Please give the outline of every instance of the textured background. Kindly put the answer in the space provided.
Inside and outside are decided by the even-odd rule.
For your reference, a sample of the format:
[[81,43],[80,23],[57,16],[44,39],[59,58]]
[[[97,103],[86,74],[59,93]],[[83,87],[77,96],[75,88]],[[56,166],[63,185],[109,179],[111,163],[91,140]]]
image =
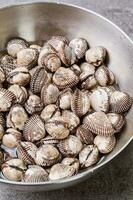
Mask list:
[[[76,186],[58,191],[45,192],[39,193],[26,193],[6,191],[0,191],[0,200],[44,200],[42,199],[49,200],[91,200],[133,200],[133,149],[133,142],[126,148],[127,149],[123,152],[107,166],[101,171],[93,177],[82,183]],[[111,20],[119,26],[133,39],[133,0],[62,0],[62,2],[73,3],[93,10],[101,14]],[[15,0],[0,0],[0,6],[7,5],[16,2],[27,2],[20,0],[13,1]],[[48,1],[55,2],[54,0],[50,0]]]

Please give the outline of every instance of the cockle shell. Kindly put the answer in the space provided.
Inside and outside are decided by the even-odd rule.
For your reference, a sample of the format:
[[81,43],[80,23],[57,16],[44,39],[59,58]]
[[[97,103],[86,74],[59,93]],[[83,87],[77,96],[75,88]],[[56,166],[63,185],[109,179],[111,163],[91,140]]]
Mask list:
[[89,130],[88,129],[86,125],[87,124],[83,124],[79,126],[76,132],[76,136],[80,139],[82,143],[87,144],[93,144],[94,138],[94,137],[91,131]]
[[110,109],[112,112],[121,113],[128,111],[132,105],[133,100],[132,99],[128,94],[120,91],[117,91],[113,92],[110,98]]
[[40,53],[42,47],[40,45],[36,44],[32,44],[31,43],[30,48],[35,49],[39,52],[37,53]]
[[100,46],[96,46],[96,47],[91,48],[88,50],[86,52],[85,58],[87,62],[97,67],[98,66],[99,66],[104,62],[106,54],[106,49],[104,47]]
[[2,64],[6,64],[10,63],[13,64],[13,59],[10,55],[6,54],[4,55],[0,58],[0,63]]
[[83,121],[83,124],[86,124],[86,126],[92,133],[105,136],[110,136],[114,134],[115,132],[115,130],[112,125],[110,121],[105,113],[100,111],[101,112],[95,112],[86,116]]
[[2,140],[5,130],[4,132],[5,122],[5,121],[2,114],[0,114],[0,140]]
[[3,70],[7,79],[8,75],[10,72],[18,67],[20,67],[16,64],[9,63],[5,64],[1,64],[0,66]]
[[86,62],[83,62],[80,66],[81,70],[80,79],[81,83],[83,81],[90,76],[94,75],[95,71],[95,67],[92,65]]
[[23,174],[26,169],[26,167],[23,161],[19,159],[14,159],[16,158],[12,159],[8,161],[5,162],[2,166],[2,172],[5,178],[6,178],[12,181],[21,181]]
[[76,157],[81,150],[83,145],[82,144],[82,143],[79,138],[73,135],[69,135],[67,138],[61,141],[59,141],[61,142],[57,145],[61,153],[65,156]]
[[[102,89],[104,89],[107,92],[109,98],[111,97],[112,93],[117,90],[114,86],[111,85],[111,86],[108,86],[108,87],[102,87]],[[101,87],[100,88],[101,88]]]
[[54,104],[50,104],[46,106],[42,111],[40,116],[44,122],[48,121],[49,119],[55,116],[60,116],[61,115],[59,110],[57,106]]
[[68,89],[65,89],[60,93],[59,98],[59,106],[60,108],[65,110],[66,109],[70,109],[71,108],[71,104],[72,90],[70,88],[66,88]]
[[41,99],[44,104],[45,105],[52,104],[56,102],[59,95],[59,90],[56,85],[52,84],[48,84],[44,85],[41,91]]
[[48,43],[49,44],[58,52],[62,45],[62,43],[68,44],[68,39],[64,36],[52,36],[50,40],[47,41]]
[[17,57],[17,53],[21,50],[27,48],[29,46],[28,42],[24,41],[26,40],[20,39],[14,39],[10,40],[7,44],[7,50],[8,54],[15,58]]
[[95,90],[91,93],[90,98],[90,103],[92,107],[95,111],[102,111],[106,113],[107,111],[108,113],[109,107],[109,98],[107,93],[104,89],[100,88],[99,88]]
[[81,168],[85,168],[89,167],[93,165],[97,162],[98,162],[99,158],[99,152],[97,147],[93,145],[88,145],[86,146],[80,151],[79,156],[79,160],[81,167]]
[[82,82],[81,87],[83,89],[89,90],[94,88],[95,86],[96,88],[97,82],[97,81],[94,75],[91,75],[89,76]]
[[46,83],[50,83],[50,81],[51,79],[49,75],[43,67],[37,67],[33,74],[32,76],[31,74],[30,88],[33,93],[36,94],[40,92],[42,88]]
[[14,94],[10,91],[6,89],[2,88],[0,88],[0,111],[3,112],[8,111],[10,108],[12,104],[15,99],[15,98]]
[[1,149],[0,150],[0,170],[1,168],[1,167],[4,161],[4,155]]
[[74,64],[69,68],[78,76],[80,76],[81,72],[81,71],[80,67],[76,64]]
[[63,89],[70,88],[74,86],[78,83],[79,79],[73,71],[68,68],[60,67],[55,73],[53,76],[53,81],[58,88],[62,90]]
[[19,104],[14,104],[16,105],[12,106],[7,116],[7,120],[6,123],[7,127],[15,128],[21,130],[23,130],[25,124],[28,118],[28,116],[26,112],[23,107]]
[[55,139],[54,137],[47,135],[49,136],[44,137],[44,138],[37,142],[37,146],[46,145],[52,145],[56,147],[60,140],[59,139]]
[[0,68],[0,83],[3,83],[5,81],[6,77],[3,69],[2,68],[1,66]]
[[76,175],[79,169],[79,164],[80,166],[79,161],[77,158],[75,158],[67,157],[63,159],[61,163],[65,165],[70,166],[75,168],[75,173]]
[[43,146],[39,147],[38,151],[37,149],[35,161],[37,165],[46,166],[51,166],[56,163],[60,160],[60,154],[58,150],[52,145],[41,145]]
[[7,81],[12,84],[17,84],[23,86],[27,85],[29,83],[30,79],[30,75],[28,69],[24,67],[18,67],[16,68],[10,72],[9,73],[7,77]]
[[22,181],[25,182],[29,183],[44,182],[48,180],[48,172],[47,174],[46,170],[39,166],[35,165],[31,165],[26,171],[24,174]]
[[122,129],[126,122],[126,121],[123,115],[116,113],[108,113],[107,116],[111,123],[113,127],[117,133]]
[[21,132],[20,132],[13,128],[8,128],[10,129],[7,129],[2,139],[2,144],[8,148],[13,148],[17,147],[18,143],[22,138],[22,136]]
[[114,83],[115,79],[113,72],[108,68],[104,65],[101,66],[97,69],[95,73],[95,77],[99,84],[100,85],[102,86],[111,85]]
[[60,116],[58,116],[54,117],[56,116],[53,117],[49,120],[46,122],[45,127],[45,128],[49,135],[50,135],[56,139],[62,139],[66,138],[69,134],[68,122],[67,121],[64,117]]
[[14,103],[18,103],[23,104],[26,100],[28,96],[26,88],[22,86],[15,84],[11,85],[8,89],[10,91],[15,95],[15,99]]
[[97,135],[94,140],[94,143],[97,147],[100,152],[104,154],[111,152],[114,148],[116,143],[116,139],[114,135],[106,137],[104,136]]
[[34,164],[35,162],[35,157],[37,150],[37,148],[33,143],[29,142],[19,142],[17,146],[17,154],[18,158],[19,158],[25,162],[27,164]]
[[86,52],[88,48],[88,44],[86,40],[82,38],[74,38],[76,39],[72,39],[69,44],[69,46],[74,50],[74,54],[75,53],[77,58],[80,59],[84,57],[85,53]]
[[90,102],[89,95],[88,91],[82,91],[78,89],[76,89],[72,96],[71,101],[71,109],[76,115],[80,117],[84,115],[89,111],[90,107]]
[[43,108],[43,103],[41,101],[40,97],[36,95],[30,95],[26,102],[25,103],[25,107],[26,111],[30,114],[41,112]]
[[45,129],[44,124],[39,116],[40,115],[32,115],[27,121],[24,127],[23,134],[24,137],[26,141],[34,142],[39,140],[45,137]]

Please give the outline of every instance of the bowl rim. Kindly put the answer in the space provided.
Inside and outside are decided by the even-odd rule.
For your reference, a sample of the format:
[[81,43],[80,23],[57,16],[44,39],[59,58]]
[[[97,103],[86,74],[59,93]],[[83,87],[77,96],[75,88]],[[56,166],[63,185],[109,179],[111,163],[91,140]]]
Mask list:
[[[12,181],[5,179],[0,178],[0,183],[9,184],[9,185],[26,186],[51,186],[51,187],[58,184],[58,188],[61,188],[65,187],[66,186],[64,184],[69,183],[67,184],[73,183],[73,185],[75,181],[78,180],[82,181],[83,179],[87,179],[88,176],[98,171],[99,168],[101,168],[111,161],[126,148],[133,138],[133,136],[131,136],[131,138],[124,144],[122,148],[118,151],[110,158],[106,161],[106,160],[93,167],[93,169],[89,169],[71,177],[66,178],[53,181],[52,181],[29,183],[22,182]],[[107,18],[96,12],[86,8],[76,5],[70,3],[58,2],[50,2],[41,0],[34,2],[31,1],[33,0],[29,0],[27,1],[19,2],[15,2],[0,6],[0,11],[3,10],[10,8],[21,6],[25,6],[35,4],[50,4],[62,6],[71,7],[77,9],[79,9],[83,11],[88,12],[98,17],[107,22],[115,28],[124,35],[126,39],[133,45],[133,40],[118,26]],[[60,184],[60,187],[59,186]],[[63,187],[62,186],[63,184]]]

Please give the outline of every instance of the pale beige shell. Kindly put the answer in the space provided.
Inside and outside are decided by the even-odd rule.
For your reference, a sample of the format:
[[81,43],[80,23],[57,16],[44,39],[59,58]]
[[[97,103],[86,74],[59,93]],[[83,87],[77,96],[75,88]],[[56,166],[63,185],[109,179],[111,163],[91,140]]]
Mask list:
[[49,120],[46,122],[45,127],[45,128],[49,135],[50,135],[56,139],[63,139],[67,137],[68,137],[69,133],[68,123],[66,119],[64,117],[60,116],[58,116],[54,117],[56,116],[53,117]]
[[35,49],[39,52],[37,53],[40,53],[42,47],[40,45],[36,44],[32,44],[31,43],[30,48]]
[[80,76],[81,72],[81,71],[80,67],[76,64],[74,64],[69,68],[78,76]]
[[40,97],[36,95],[30,95],[26,102],[25,103],[25,107],[26,111],[30,114],[38,113],[42,111],[43,107],[43,103],[41,101]]
[[114,131],[118,133],[119,131],[120,133],[120,131],[126,123],[126,120],[124,116],[120,114],[116,113],[108,113],[107,116],[110,121],[111,122],[114,129],[116,130]]
[[92,75],[94,75],[95,71],[95,67],[92,65],[86,62],[83,62],[80,66],[81,70],[80,79],[81,82],[85,80],[87,78]]
[[21,180],[23,176],[23,174],[26,169],[26,167],[23,161],[19,159],[12,159],[10,160],[5,162],[2,166],[2,172],[5,178],[12,181],[21,181]]
[[112,112],[121,113],[128,111],[131,107],[132,105],[133,100],[132,99],[128,94],[120,91],[116,91],[114,92],[113,92],[110,98],[110,109]]
[[17,149],[17,154],[18,158],[19,158],[25,162],[27,164],[35,164],[35,157],[37,150],[37,148],[33,143],[29,142],[25,142],[23,141],[22,143],[22,141],[18,143],[17,147],[16,151]]
[[7,127],[15,128],[21,130],[23,130],[25,124],[28,118],[28,116],[26,112],[23,107],[19,104],[14,104],[16,105],[12,106],[7,116],[7,120],[6,123]]
[[23,134],[24,137],[26,141],[34,142],[39,140],[45,137],[45,129],[44,124],[39,116],[40,115],[32,115],[27,121],[24,127]]
[[102,111],[106,113],[108,112],[109,108],[109,98],[107,93],[104,89],[100,88],[97,89],[91,93],[90,98],[90,102],[91,106],[94,110],[95,111]]
[[75,174],[77,174],[79,169],[80,164],[78,159],[76,158],[67,157],[63,159],[61,163],[65,165],[70,166],[75,168]]
[[14,94],[10,91],[6,89],[2,88],[0,88],[0,111],[3,112],[8,111],[10,108],[12,104],[15,99],[15,98]]
[[[113,92],[117,90],[116,89],[115,87],[111,85],[111,86],[106,87],[102,87],[102,89],[104,89],[107,93],[109,97],[110,98]],[[100,88],[101,88],[101,87],[100,86]]]
[[71,109],[76,115],[80,117],[84,115],[89,111],[90,107],[90,102],[89,95],[88,91],[82,91],[78,89],[76,89],[72,96],[71,101]]
[[17,103],[24,104],[28,96],[26,88],[22,86],[15,84],[11,85],[8,89],[10,91],[15,95],[15,99],[14,103]]
[[82,82],[81,87],[83,89],[90,90],[96,87],[97,83],[97,81],[94,75],[91,75],[89,76]]
[[66,109],[70,109],[71,108],[71,104],[72,90],[70,88],[66,88],[68,89],[65,89],[60,93],[59,98],[59,106],[60,108],[65,110]]
[[98,162],[99,158],[99,152],[97,147],[93,145],[88,145],[84,147],[79,154],[79,160],[81,167],[82,168],[86,168],[91,166]]
[[75,157],[78,155],[81,150],[83,146],[82,143],[79,138],[73,135],[69,135],[67,138],[61,141],[59,141],[61,142],[57,145],[59,149],[62,154],[62,155],[66,156]]
[[37,165],[46,166],[51,166],[56,163],[60,160],[60,154],[58,150],[52,145],[41,145],[43,146],[39,147],[38,151],[37,149],[35,161]]
[[110,136],[114,134],[115,132],[115,130],[112,125],[110,121],[105,113],[100,111],[101,112],[95,112],[86,116],[83,121],[83,124],[86,124],[86,126],[92,133],[105,136]]
[[7,129],[2,139],[2,144],[8,148],[13,148],[17,147],[18,143],[22,138],[22,136],[21,132],[20,132],[13,128],[8,128],[10,129]]
[[4,70],[3,71],[2,67],[0,67],[0,84],[4,82],[6,78]]
[[7,50],[8,54],[15,58],[17,57],[17,53],[21,50],[27,48],[29,46],[28,42],[24,41],[26,40],[20,39],[14,39],[10,40],[7,44]]
[[98,149],[101,153],[106,154],[110,152],[114,149],[116,143],[116,139],[114,135],[112,136],[108,136],[108,137],[97,135],[94,140],[94,144],[96,145]]
[[79,126],[76,132],[76,136],[80,139],[82,143],[87,144],[93,144],[94,138],[94,137],[92,133],[88,128],[86,125],[87,124],[83,124]]
[[60,140],[59,139],[55,139],[55,138],[49,135],[45,137],[44,138],[37,142],[37,146],[46,145],[52,145],[56,147]]
[[98,66],[99,66],[104,62],[106,54],[106,49],[104,47],[100,46],[95,46],[97,47],[93,47],[86,51],[86,53],[85,58],[87,62],[97,67]]
[[62,45],[62,43],[68,44],[68,39],[64,36],[53,36],[49,39],[51,40],[46,41],[48,42],[48,44],[52,45],[53,48],[58,52]]
[[44,85],[41,91],[41,99],[44,104],[45,105],[52,104],[56,102],[59,95],[59,90],[56,85],[52,84],[48,84]]
[[13,57],[7,54],[3,55],[0,59],[0,63],[2,64],[6,64],[10,63],[13,64],[13,60],[15,59],[11,58]]
[[77,84],[79,80],[78,76],[76,76],[76,75],[72,70],[68,68],[60,67],[55,73],[53,76],[53,81],[58,88],[62,90],[62,89],[71,88]]
[[49,119],[55,116],[60,116],[61,115],[59,109],[58,111],[58,107],[54,104],[50,104],[46,106],[42,111],[40,116],[44,122],[48,121]]

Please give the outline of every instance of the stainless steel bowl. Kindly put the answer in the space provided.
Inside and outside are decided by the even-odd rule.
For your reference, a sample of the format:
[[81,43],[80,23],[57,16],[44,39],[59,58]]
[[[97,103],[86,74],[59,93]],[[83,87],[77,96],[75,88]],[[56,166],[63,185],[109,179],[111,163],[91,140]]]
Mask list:
[[[68,36],[68,38],[78,37],[79,36],[87,39],[90,46],[101,45],[107,48],[109,55],[108,59],[109,63],[109,66],[114,73],[122,90],[129,93],[133,98],[133,43],[126,34],[115,25],[111,22],[103,17],[91,11],[75,6],[57,3],[34,3],[30,2],[25,4],[21,4],[5,7],[0,9],[0,22],[1,26],[0,31],[0,46],[2,50],[5,46],[6,42],[13,37],[21,37],[27,39],[28,41],[41,40],[49,39],[51,35],[62,34]],[[106,156],[96,165],[73,177],[61,180],[49,182],[32,184],[24,183],[13,182],[6,180],[0,179],[0,187],[6,187],[12,189],[17,189],[25,191],[33,190],[34,191],[50,190],[64,188],[80,182],[88,178],[99,170],[103,166],[110,161],[124,149],[129,143],[133,137],[133,107],[127,115],[127,125],[125,129],[121,133],[116,146],[113,152]]]

